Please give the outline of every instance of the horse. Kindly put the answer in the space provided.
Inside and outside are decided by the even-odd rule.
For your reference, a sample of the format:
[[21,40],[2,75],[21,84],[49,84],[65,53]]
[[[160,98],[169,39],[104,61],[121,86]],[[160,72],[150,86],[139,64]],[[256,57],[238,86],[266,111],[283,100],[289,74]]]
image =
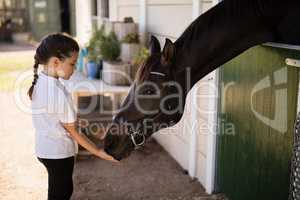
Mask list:
[[[292,0],[283,1],[271,0],[224,0],[192,22],[174,43],[170,39],[166,39],[165,44],[162,50],[157,37],[151,36],[150,45],[150,55],[147,59],[139,68],[136,78],[132,84],[128,95],[122,103],[121,107],[113,118],[112,125],[108,128],[104,142],[104,150],[118,160],[128,157],[132,151],[140,147],[144,144],[146,139],[159,130],[173,125],[180,121],[183,114],[185,99],[192,86],[205,76],[225,63],[253,46],[269,42],[287,43],[294,45],[300,45],[300,27],[297,23],[300,18],[300,1]],[[186,76],[188,70],[191,77]]]

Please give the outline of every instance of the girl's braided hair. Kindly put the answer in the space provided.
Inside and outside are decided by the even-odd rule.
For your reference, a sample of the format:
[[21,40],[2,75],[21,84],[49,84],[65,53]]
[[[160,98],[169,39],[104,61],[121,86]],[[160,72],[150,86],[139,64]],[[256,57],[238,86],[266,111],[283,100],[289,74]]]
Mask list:
[[36,51],[34,58],[35,62],[33,67],[34,77],[32,84],[28,91],[28,95],[32,101],[32,96],[33,90],[38,78],[38,70],[39,64],[43,64],[43,65],[47,64],[47,63],[51,57],[56,57],[62,60],[71,57],[73,52],[79,52],[79,46],[77,42],[72,38],[64,34],[58,33],[54,33],[56,34],[51,34],[45,37],[37,48]]

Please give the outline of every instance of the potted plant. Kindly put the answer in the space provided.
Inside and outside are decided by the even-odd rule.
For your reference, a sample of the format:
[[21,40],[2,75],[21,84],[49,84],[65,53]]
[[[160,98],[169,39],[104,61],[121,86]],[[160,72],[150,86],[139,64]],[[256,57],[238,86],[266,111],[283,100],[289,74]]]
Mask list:
[[99,78],[101,63],[101,53],[100,48],[101,44],[104,40],[105,36],[104,35],[104,31],[103,26],[101,29],[94,32],[89,42],[89,44],[87,48],[88,52],[87,59],[88,59],[87,68],[87,72],[88,78],[93,79]]
[[89,79],[96,79],[98,75],[99,71],[98,67],[97,62],[98,61],[97,56],[94,51],[89,50],[87,58],[88,58],[87,69],[87,74]]
[[134,23],[134,21],[132,17],[124,17],[123,22],[126,23]]
[[136,33],[129,33],[123,38],[121,46],[121,57],[122,61],[126,62],[130,62],[138,53],[140,48],[139,41],[139,35]]
[[130,64],[122,62],[119,58],[121,49],[120,47],[120,43],[115,33],[111,32],[109,35],[105,36],[105,38],[100,44],[100,50],[103,61],[103,66],[102,77],[103,81],[109,84],[114,85],[126,85],[130,84]]

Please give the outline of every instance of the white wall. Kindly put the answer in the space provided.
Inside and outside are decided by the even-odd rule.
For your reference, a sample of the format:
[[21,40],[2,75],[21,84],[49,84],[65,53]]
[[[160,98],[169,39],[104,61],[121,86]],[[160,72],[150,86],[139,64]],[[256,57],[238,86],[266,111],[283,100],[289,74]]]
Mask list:
[[[76,9],[76,37],[79,41],[81,45],[83,45],[87,44],[92,33],[92,15],[91,0],[76,0],[75,11]],[[109,3],[109,20],[112,21],[123,21],[124,17],[133,17],[134,21],[138,23],[139,23],[139,18],[140,14],[139,9],[140,9],[139,4],[139,0],[110,0]],[[98,9],[99,13],[101,11],[100,6]]]
[[123,21],[124,17],[133,17],[134,21],[138,23],[139,21],[139,0],[111,0],[109,1],[110,13],[110,20],[113,21]]
[[92,18],[91,1],[89,0],[77,0],[75,1],[76,19],[76,37],[81,45],[83,46],[83,45],[87,44],[92,33],[92,26],[91,21],[92,23]]
[[218,87],[217,83],[218,81],[217,72],[212,72],[196,84],[189,93],[186,100],[186,104],[183,117],[179,123],[174,126],[160,131],[154,134],[154,138],[166,149],[175,160],[177,160],[182,167],[190,171],[191,158],[191,140],[194,134],[196,134],[196,145],[195,154],[196,156],[195,161],[196,165],[194,166],[196,169],[194,175],[190,173],[191,176],[197,178],[205,188],[208,193],[212,193],[214,184],[214,172],[215,166],[214,166],[216,126],[217,103]]
[[152,0],[147,1],[146,15],[146,19],[147,33],[156,35],[163,45],[166,37],[172,40],[177,39],[184,30],[190,23],[192,20],[192,0],[171,0],[167,1],[167,0],[162,1]]

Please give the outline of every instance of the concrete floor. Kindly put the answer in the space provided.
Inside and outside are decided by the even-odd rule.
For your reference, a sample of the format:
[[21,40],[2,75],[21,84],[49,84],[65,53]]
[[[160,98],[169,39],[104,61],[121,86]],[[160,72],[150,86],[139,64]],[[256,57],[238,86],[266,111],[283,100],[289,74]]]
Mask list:
[[205,193],[203,188],[199,182],[191,179],[187,174],[185,170],[181,168],[155,140],[151,138],[143,149],[137,150],[128,158],[122,161],[120,166],[99,159],[91,156],[86,156],[78,157],[75,168],[74,179],[74,189],[73,200],[99,200],[97,199],[106,200],[174,200],[205,200],[222,199],[222,197],[217,195],[210,196]]

